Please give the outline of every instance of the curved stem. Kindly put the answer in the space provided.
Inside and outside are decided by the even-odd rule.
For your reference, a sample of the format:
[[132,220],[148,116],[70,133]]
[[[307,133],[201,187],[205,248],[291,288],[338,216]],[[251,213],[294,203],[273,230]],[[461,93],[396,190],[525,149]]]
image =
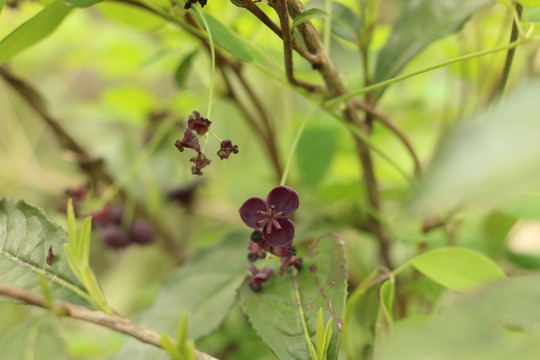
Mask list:
[[[504,66],[500,83],[497,91],[498,97],[502,96],[505,90],[509,76],[510,72],[512,66],[516,48],[510,48],[507,52]],[[520,36],[520,31],[519,22],[521,19],[523,11],[523,6],[519,2],[515,2],[515,16],[512,23],[512,28],[510,38],[510,43],[517,41]]]
[[[105,327],[132,337],[140,341],[162,349],[161,336],[157,333],[136,323],[124,317],[117,315],[111,315],[98,311],[94,311],[81,306],[58,300],[54,301],[54,307],[59,310],[60,314],[73,318],[96,324]],[[37,294],[6,284],[0,282],[0,295],[6,296],[13,299],[19,300],[27,304],[44,308],[48,308],[46,301],[43,295]],[[213,357],[200,351],[195,350],[197,360],[218,360]]]
[[196,12],[202,20],[208,35],[208,40],[210,49],[211,59],[211,79],[210,84],[208,105],[207,118],[211,118],[211,114],[213,94],[215,79],[215,62],[216,64],[215,55],[215,48],[212,34],[210,28],[204,15],[199,9],[196,5],[194,8]]
[[314,106],[310,112],[306,115],[301,124],[296,134],[290,149],[283,173],[280,183],[281,186],[285,185],[292,161],[296,148],[307,123],[314,113],[319,106]]
[[292,269],[291,268],[293,286],[295,294],[297,306],[298,311],[300,315],[303,332],[304,338],[306,342],[306,345],[308,349],[310,348],[311,340],[311,338],[308,331],[307,324],[305,318],[305,314],[304,314],[300,295],[296,278],[296,271],[298,270]]
[[331,107],[341,102],[345,101],[362,94],[376,90],[421,74],[437,69],[462,61],[464,61],[501,51],[512,49],[528,42],[540,40],[540,36],[536,36],[528,39],[523,39],[509,43],[509,44],[461,56],[447,60],[437,64],[433,65],[405,74],[368,86],[328,100],[324,104],[325,107]]

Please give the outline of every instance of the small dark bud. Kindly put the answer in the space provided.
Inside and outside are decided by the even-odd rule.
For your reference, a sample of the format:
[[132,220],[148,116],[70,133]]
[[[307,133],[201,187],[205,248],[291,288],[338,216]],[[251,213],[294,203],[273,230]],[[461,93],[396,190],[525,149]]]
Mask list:
[[302,269],[303,265],[303,259],[301,258],[297,258],[293,264],[293,265],[299,272]]
[[249,262],[253,262],[257,260],[257,258],[256,254],[249,252],[247,254],[247,258]]
[[53,264],[56,258],[55,254],[53,253],[52,246],[50,246],[48,252],[48,256],[46,258],[46,262],[50,267]]
[[262,288],[261,284],[256,284],[251,281],[248,284],[248,285],[253,292],[259,292],[263,289]]
[[105,244],[113,248],[121,248],[126,246],[130,244],[130,239],[126,232],[120,227],[116,225],[107,225],[101,232],[101,237]]
[[297,253],[296,247],[294,246],[290,246],[288,250],[288,256],[292,256],[291,257],[296,255]]
[[261,231],[260,230],[256,230],[251,234],[250,238],[252,242],[258,243],[261,239],[262,241],[263,236]]
[[195,195],[195,189],[200,185],[199,181],[187,186],[177,188],[168,192],[167,197],[169,200],[178,202],[181,206],[190,207],[194,199]]
[[128,234],[132,242],[140,244],[147,244],[153,241],[155,233],[153,227],[150,223],[146,221],[141,219],[136,219],[138,220],[134,220],[130,227]]
[[228,159],[231,153],[237,154],[239,152],[238,147],[237,145],[233,145],[231,141],[229,140],[226,140],[222,141],[220,150],[216,153],[222,160],[224,159]]

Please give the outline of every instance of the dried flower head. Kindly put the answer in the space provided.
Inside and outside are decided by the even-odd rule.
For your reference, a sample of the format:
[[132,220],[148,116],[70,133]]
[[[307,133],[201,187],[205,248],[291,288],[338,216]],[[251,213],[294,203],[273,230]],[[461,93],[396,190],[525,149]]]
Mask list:
[[222,160],[224,159],[228,159],[231,153],[237,154],[239,152],[238,147],[237,145],[233,145],[231,141],[232,140],[225,140],[221,142],[221,147],[217,154]]

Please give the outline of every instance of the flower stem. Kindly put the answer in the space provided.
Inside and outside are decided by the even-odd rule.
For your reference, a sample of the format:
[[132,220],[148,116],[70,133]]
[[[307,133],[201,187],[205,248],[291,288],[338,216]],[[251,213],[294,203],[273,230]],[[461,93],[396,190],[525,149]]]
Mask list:
[[193,7],[199,16],[203,23],[207,33],[211,56],[211,76],[209,94],[208,106],[207,117],[209,119],[211,118],[212,102],[213,96],[213,92],[215,80],[215,51],[213,37],[209,26],[203,13],[197,7]]
[[[507,50],[505,62],[501,79],[499,86],[497,90],[499,97],[503,95],[506,87],[513,61],[516,49],[512,48]],[[523,10],[523,6],[519,2],[515,2],[515,9],[510,38],[510,43],[517,41],[522,33],[520,23],[522,16]]]
[[348,93],[331,99],[322,104],[326,107],[331,107],[341,102],[362,94],[373,91],[418,75],[437,69],[462,61],[470,60],[479,57],[501,51],[512,49],[531,41],[540,40],[540,36],[533,36],[535,37],[521,39],[501,46],[449,59],[440,63],[433,65],[405,74],[377,83]]
[[308,349],[309,349],[311,342],[311,338],[310,338],[304,313],[301,300],[297,282],[296,277],[297,270],[295,269],[291,269],[292,273],[292,278],[293,286],[296,298],[297,306],[298,311],[300,316],[304,337],[306,341]]
[[330,54],[331,31],[332,21],[332,0],[325,0],[325,10],[328,14],[327,18],[325,19],[324,28],[323,39],[324,49],[325,47],[327,53]]
[[281,186],[285,185],[290,168],[292,160],[294,154],[300,138],[304,130],[307,123],[314,113],[317,108],[320,107],[320,103],[319,105],[313,107],[311,110],[303,120],[296,134],[289,152],[287,160],[282,177],[280,183]]

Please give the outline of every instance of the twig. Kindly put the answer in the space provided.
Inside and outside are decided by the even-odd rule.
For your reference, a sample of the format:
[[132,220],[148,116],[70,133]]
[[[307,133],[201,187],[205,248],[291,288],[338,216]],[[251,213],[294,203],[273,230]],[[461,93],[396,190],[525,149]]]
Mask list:
[[[510,48],[507,52],[504,66],[500,83],[497,90],[497,94],[500,98],[504,92],[506,87],[513,61],[516,50],[516,48]],[[520,34],[517,22],[515,21],[521,19],[523,10],[523,6],[518,2],[516,0],[515,5],[515,9],[516,15],[513,19],[512,28],[509,43],[512,43],[519,39]]]
[[409,152],[414,163],[415,173],[416,176],[419,177],[422,171],[420,162],[418,157],[412,145],[403,132],[402,132],[384,115],[375,109],[372,105],[358,101],[354,101],[354,105],[359,108],[372,115],[375,119],[379,121],[397,136],[402,142]]
[[[282,29],[269,18],[252,0],[242,0],[245,7],[250,12],[254,15],[264,24],[277,35],[281,38],[283,37]],[[293,48],[303,57],[309,61],[312,65],[316,67],[321,61],[320,57],[309,52],[304,48],[300,45],[293,39],[292,44]]]
[[313,84],[299,80],[294,77],[294,72],[292,52],[293,47],[289,21],[289,13],[287,7],[287,0],[275,0],[270,3],[274,8],[279,18],[281,27],[283,29],[282,34],[284,53],[285,70],[287,79],[291,84],[302,87],[309,91],[316,91],[319,87]]
[[[114,183],[112,176],[106,171],[102,160],[93,158],[87,150],[79,143],[61,126],[61,122],[49,113],[42,96],[35,87],[28,82],[18,77],[10,71],[4,65],[0,69],[0,75],[26,102],[30,107],[34,109],[45,123],[50,127],[61,146],[73,152],[76,156],[81,170],[88,174],[95,182],[101,181],[106,184],[110,185]],[[161,240],[161,245],[165,248],[166,252],[172,256],[177,263],[182,263],[184,259],[183,251],[178,248],[173,236],[162,224],[149,213],[143,205],[138,202],[135,205],[137,212],[152,222]],[[124,189],[119,190],[119,195],[124,201],[128,196]]]
[[[54,307],[62,315],[92,323],[105,327],[132,337],[140,341],[162,349],[160,334],[131,321],[130,319],[117,315],[109,315],[105,313],[88,309],[84,307],[59,300],[54,300]],[[44,308],[48,308],[44,296],[0,282],[0,294],[13,299],[19,300],[27,304]],[[215,358],[201,351],[195,350],[197,359],[200,360],[216,360]]]
[[[320,55],[321,59],[321,64],[317,69],[322,75],[326,85],[328,92],[331,97],[337,97],[347,93],[347,90],[342,83],[336,70],[328,56],[324,48],[321,38],[310,21],[306,21],[298,27],[309,51]],[[366,188],[367,201],[374,210],[380,211],[380,206],[378,184],[374,174],[371,154],[369,146],[358,137],[354,136],[357,149],[363,171]],[[380,257],[385,266],[392,269],[392,262],[390,258],[390,240],[385,232],[382,223],[373,216],[369,216],[368,228],[375,236],[379,242],[379,251]],[[351,123],[354,124],[367,133],[369,133],[369,129],[365,123],[361,122],[355,110],[355,103],[348,100],[345,103],[344,117]],[[305,10],[302,4],[299,0],[288,0],[288,8],[293,18],[297,16]]]
[[277,182],[281,177],[283,172],[281,164],[278,157],[277,150],[275,146],[275,139],[272,134],[265,131],[257,122],[255,118],[241,101],[239,97],[234,90],[231,79],[229,79],[229,75],[227,75],[226,70],[222,68],[222,73],[226,84],[228,88],[228,95],[230,99],[234,101],[239,109],[243,114],[246,121],[250,127],[252,127],[253,131],[259,135],[263,141],[268,151],[267,151],[276,173]]

